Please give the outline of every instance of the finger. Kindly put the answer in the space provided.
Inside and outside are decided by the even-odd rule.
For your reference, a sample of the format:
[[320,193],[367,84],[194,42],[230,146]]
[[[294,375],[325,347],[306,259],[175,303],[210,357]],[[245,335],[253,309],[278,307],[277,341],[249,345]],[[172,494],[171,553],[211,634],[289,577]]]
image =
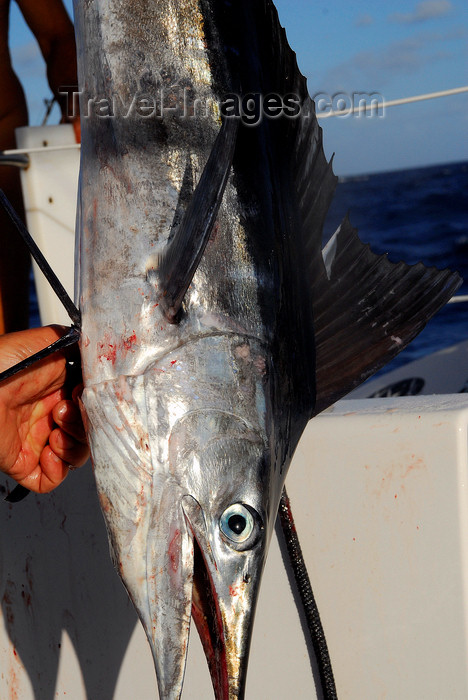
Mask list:
[[81,384],[76,385],[73,390],[72,393],[72,399],[74,403],[78,406],[79,406],[81,397],[84,389],[84,387],[83,383],[79,383]]
[[[55,353],[11,378],[3,384],[4,390],[10,389],[12,403],[19,405],[23,402],[41,398],[61,386],[65,379],[65,359],[61,353]],[[61,337],[65,329],[59,326],[49,326],[4,335],[0,337],[0,371],[8,368],[27,358],[51,344]]]
[[[63,400],[63,390],[59,390],[34,404],[33,408],[25,407],[22,411],[18,411],[18,415],[24,419],[18,427],[18,431],[22,441],[23,449],[25,456],[35,455],[37,461],[48,440],[49,436],[54,427],[53,408]],[[30,413],[27,418],[23,415],[30,411]]]
[[41,399],[29,405],[25,406],[23,411],[17,415],[23,418],[23,414],[27,414],[27,421],[29,428],[34,431],[37,430],[36,425],[40,420],[48,416],[52,425],[54,421],[53,412],[56,406],[62,403],[65,399],[65,392],[63,388],[61,388],[45,396]]
[[29,475],[22,479],[18,479],[18,483],[33,492],[38,493],[47,493],[53,490],[63,482],[69,472],[69,467],[67,463],[55,454],[48,444],[42,451],[39,464]]
[[89,449],[87,444],[75,439],[70,435],[57,428],[50,434],[49,441],[50,448],[58,458],[70,465],[77,467],[81,466],[85,463],[89,456]]
[[62,400],[56,404],[53,410],[53,418],[57,426],[66,433],[80,442],[85,443],[86,441],[86,436],[82,420],[81,413],[77,405],[72,400]]
[[40,483],[40,493],[47,493],[53,490],[62,483],[69,473],[69,463],[65,460],[61,459],[52,449],[48,444],[44,449],[41,455],[40,464],[42,471]]

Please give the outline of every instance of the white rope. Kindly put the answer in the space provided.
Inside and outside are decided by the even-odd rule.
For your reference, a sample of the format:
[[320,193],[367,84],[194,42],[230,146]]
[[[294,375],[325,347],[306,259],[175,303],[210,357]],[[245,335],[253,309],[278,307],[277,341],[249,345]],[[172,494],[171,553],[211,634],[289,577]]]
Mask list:
[[74,144],[61,145],[53,146],[45,146],[28,148],[18,149],[11,149],[3,151],[0,151],[0,155],[10,155],[38,153],[43,153],[52,151],[67,150],[71,150],[80,149],[80,143],[76,143]]
[[383,109],[388,107],[412,103],[420,101],[434,99],[468,92],[468,86],[464,86],[462,87],[404,98],[380,102],[381,103],[375,101],[370,103],[347,109],[328,112],[324,112],[323,114],[317,113],[317,119],[327,118],[332,116],[349,115],[356,114],[365,111],[369,111],[375,109]]
[[[328,112],[322,114],[317,112],[317,118],[321,119],[333,116],[348,115],[354,114],[375,109],[379,109],[443,97],[464,93],[468,92],[468,85],[462,87],[415,96],[376,103],[372,103],[358,106],[354,108]],[[37,153],[43,153],[53,151],[81,149],[80,143],[57,146],[46,146],[18,149],[9,149],[4,151],[0,151],[0,154],[7,155],[15,155]]]

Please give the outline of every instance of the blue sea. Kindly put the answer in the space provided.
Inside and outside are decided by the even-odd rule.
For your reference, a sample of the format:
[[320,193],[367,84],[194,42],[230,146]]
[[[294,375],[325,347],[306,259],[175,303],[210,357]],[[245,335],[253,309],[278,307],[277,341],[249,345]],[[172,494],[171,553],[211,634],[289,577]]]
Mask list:
[[[430,266],[447,267],[458,271],[466,281],[458,292],[468,294],[468,162],[345,178],[338,183],[336,194],[327,220],[325,239],[334,232],[344,216],[348,213],[352,224],[358,228],[360,237],[377,253],[388,253],[389,259],[395,262],[402,260],[410,264],[421,261]],[[427,325],[421,334],[385,369],[390,369],[468,338],[468,303],[446,305]],[[40,325],[34,289],[32,293],[31,325]]]

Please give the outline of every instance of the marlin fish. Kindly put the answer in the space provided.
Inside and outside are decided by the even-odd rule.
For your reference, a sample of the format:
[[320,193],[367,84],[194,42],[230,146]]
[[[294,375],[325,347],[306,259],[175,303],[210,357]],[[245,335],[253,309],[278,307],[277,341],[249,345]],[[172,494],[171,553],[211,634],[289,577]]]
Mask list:
[[456,273],[390,262],[363,244],[346,218],[322,252],[322,228],[337,180],[322,150],[322,136],[306,86],[271,0],[75,0],[82,122],[82,153],[77,231],[77,300],[81,311],[80,344],[84,382],[83,407],[99,495],[115,565],[142,620],[154,657],[161,699],[173,699],[181,696],[191,618],[195,621],[207,658],[217,699],[243,698],[250,640],[259,586],[283,486],[293,453],[308,420],[354,388],[403,349],[461,283]]

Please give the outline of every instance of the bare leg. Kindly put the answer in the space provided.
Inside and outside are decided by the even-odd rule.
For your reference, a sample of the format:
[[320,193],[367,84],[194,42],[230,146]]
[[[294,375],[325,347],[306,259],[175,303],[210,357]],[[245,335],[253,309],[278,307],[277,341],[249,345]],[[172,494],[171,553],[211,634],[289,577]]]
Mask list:
[[[29,324],[29,281],[30,257],[26,247],[14,229],[3,209],[0,213],[0,334],[28,328]],[[27,112],[23,93],[18,84],[13,97],[13,108],[0,118],[0,150],[16,147],[14,132],[16,127],[27,124]],[[0,185],[20,216],[24,219],[24,214],[19,173],[18,169],[10,166],[0,166]]]

